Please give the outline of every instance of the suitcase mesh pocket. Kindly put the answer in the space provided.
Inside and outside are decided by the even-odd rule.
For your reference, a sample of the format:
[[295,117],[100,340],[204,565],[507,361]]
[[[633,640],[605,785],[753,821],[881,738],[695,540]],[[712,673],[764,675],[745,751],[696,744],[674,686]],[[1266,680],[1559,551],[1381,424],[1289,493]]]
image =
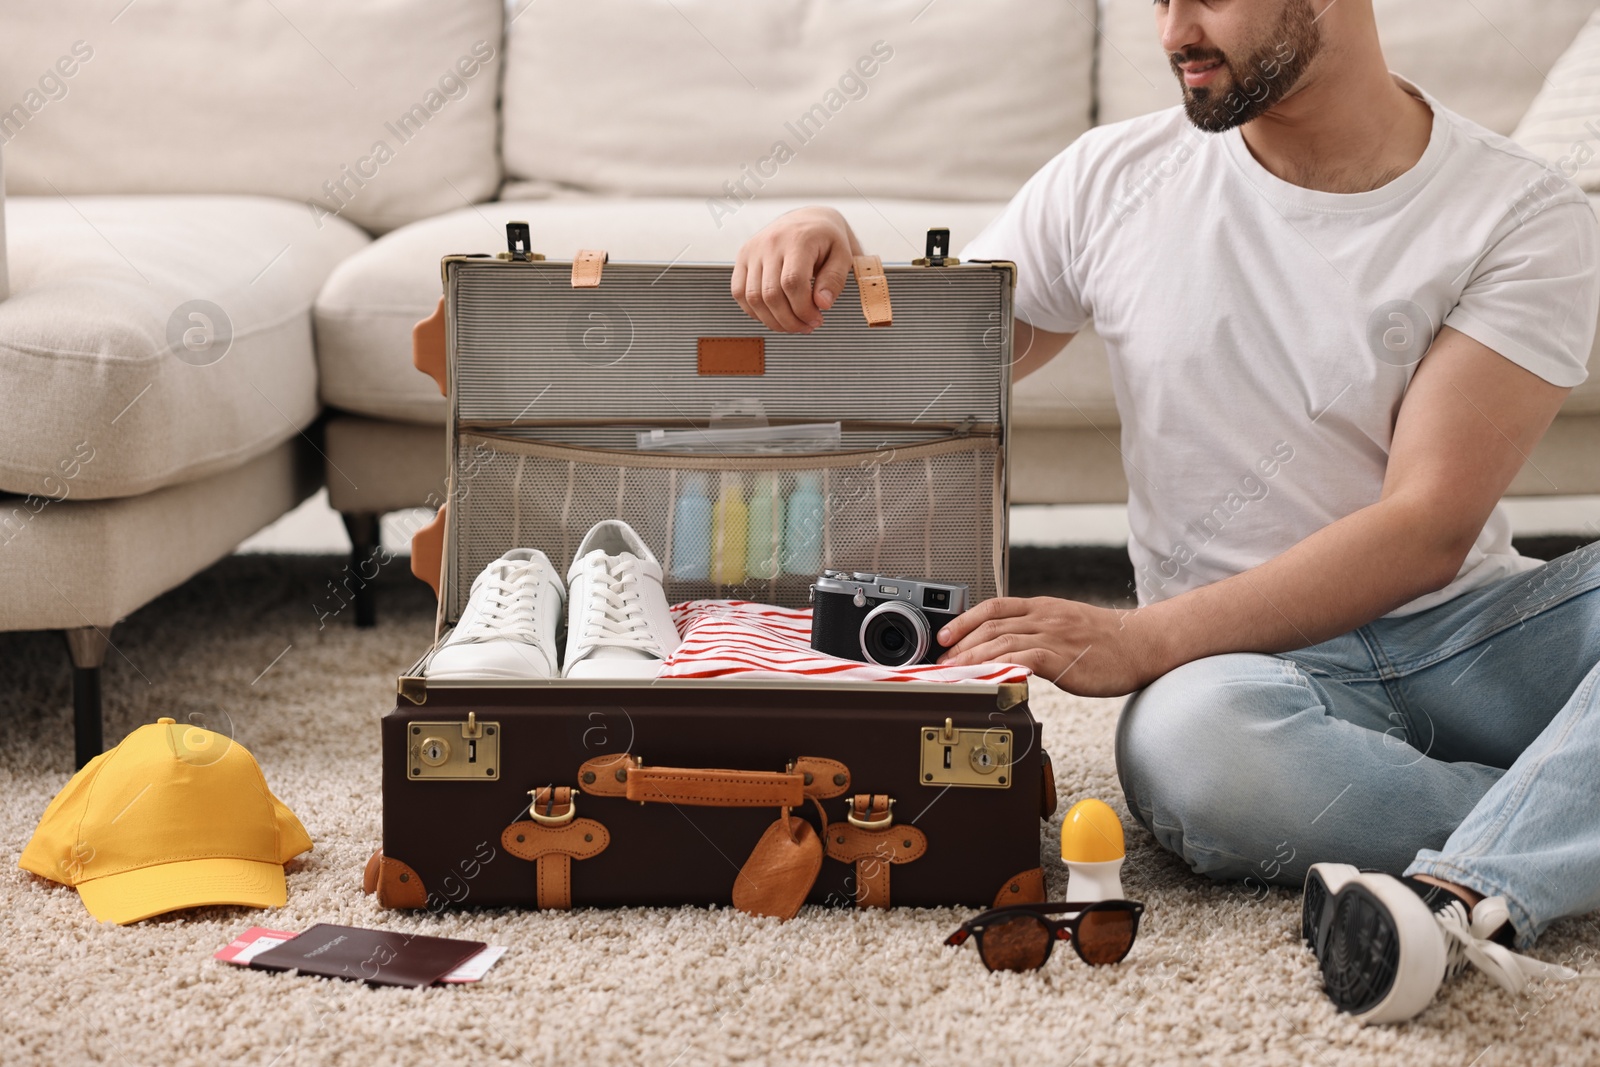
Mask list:
[[448,599],[451,619],[459,617],[474,578],[486,565],[514,546],[544,550],[563,577],[582,538],[597,521],[619,517],[630,524],[662,563],[669,602],[706,598],[745,599],[794,607],[806,606],[808,588],[823,568],[965,583],[972,603],[997,595],[1001,579],[1001,479],[999,442],[989,437],[963,437],[907,447],[811,456],[702,456],[618,452],[551,444],[468,432],[456,437],[453,500],[456,545]]

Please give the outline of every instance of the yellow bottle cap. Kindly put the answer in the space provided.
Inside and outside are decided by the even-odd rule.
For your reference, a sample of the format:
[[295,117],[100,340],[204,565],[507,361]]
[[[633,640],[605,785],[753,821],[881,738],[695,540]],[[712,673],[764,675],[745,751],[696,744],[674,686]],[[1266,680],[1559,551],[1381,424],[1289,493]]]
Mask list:
[[1079,801],[1069,810],[1063,822],[1061,834],[1061,856],[1065,862],[1086,863],[1105,862],[1124,859],[1125,845],[1122,824],[1111,807],[1098,799],[1089,798]]

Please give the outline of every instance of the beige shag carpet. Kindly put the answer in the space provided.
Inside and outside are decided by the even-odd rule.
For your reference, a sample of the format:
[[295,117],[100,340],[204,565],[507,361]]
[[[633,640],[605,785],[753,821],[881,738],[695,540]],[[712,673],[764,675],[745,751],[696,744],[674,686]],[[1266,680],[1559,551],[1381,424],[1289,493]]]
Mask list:
[[[1514,998],[1474,972],[1454,982],[1432,1008],[1409,1026],[1363,1029],[1333,1011],[1298,935],[1298,894],[1211,883],[1191,874],[1127,819],[1113,770],[1112,733],[1120,701],[1075,699],[1041,684],[1032,701],[1059,773],[1061,811],[1085,795],[1109,800],[1129,826],[1125,889],[1149,905],[1139,944],[1124,965],[1091,970],[1064,948],[1041,973],[989,975],[971,948],[947,949],[940,942],[967,913],[953,909],[868,913],[810,908],[787,924],[720,909],[465,913],[434,919],[384,911],[359,891],[361,867],[379,838],[378,718],[393,704],[393,677],[415,657],[431,631],[431,598],[394,562],[381,577],[381,625],[358,632],[346,611],[317,626],[342,562],[320,556],[230,558],[132,617],[115,630],[106,675],[108,743],[160,715],[226,717],[315,840],[315,850],[291,869],[286,909],[209,908],[122,927],[94,923],[73,892],[18,870],[14,861],[45,805],[71,774],[70,675],[59,635],[0,635],[6,683],[0,690],[0,811],[8,857],[0,873],[0,1062],[8,1064],[453,1064],[645,1064],[662,1067],[714,1064],[1278,1064],[1507,1065],[1600,1062],[1600,990],[1592,983],[1540,986]],[[250,925],[300,930],[320,921],[424,931],[511,946],[480,985],[405,991],[246,970],[213,961],[212,953]],[[1546,959],[1594,955],[1600,928],[1594,917],[1558,924],[1537,950]],[[1041,831],[1041,851],[1051,856],[1060,816]],[[1049,859],[1051,892],[1061,893],[1066,874]]]

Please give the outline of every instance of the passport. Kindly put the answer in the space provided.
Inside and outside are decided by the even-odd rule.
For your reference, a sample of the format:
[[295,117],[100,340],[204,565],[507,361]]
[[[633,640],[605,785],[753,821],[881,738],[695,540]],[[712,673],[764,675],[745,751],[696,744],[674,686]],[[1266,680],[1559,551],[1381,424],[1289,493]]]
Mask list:
[[271,971],[295,970],[303,974],[367,982],[374,985],[427,986],[449,974],[469,958],[488,947],[484,942],[451,939],[393,931],[383,931],[320,923],[284,943],[252,957],[248,966]]

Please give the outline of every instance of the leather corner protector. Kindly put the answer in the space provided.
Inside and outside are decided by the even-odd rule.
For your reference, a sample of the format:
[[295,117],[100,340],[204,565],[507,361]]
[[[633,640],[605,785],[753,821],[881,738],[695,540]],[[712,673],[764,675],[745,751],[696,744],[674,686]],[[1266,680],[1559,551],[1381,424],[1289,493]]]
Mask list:
[[1041,867],[1022,872],[1005,882],[997,893],[993,903],[994,907],[1023,903],[1042,903],[1046,901],[1044,873]]
[[444,298],[442,296],[434,312],[415,324],[412,331],[413,363],[416,368],[434,379],[442,396],[447,396],[445,312]]
[[1058,799],[1052,760],[1047,751],[1041,751],[1041,819],[1048,820],[1054,813],[1058,806]]
[[363,872],[362,892],[369,895],[375,892],[378,884],[379,874],[382,857],[382,848],[374,852],[367,862]]
[[427,892],[420,878],[413,869],[403,862],[388,856],[382,856],[379,861],[379,868],[376,881],[376,894],[379,905],[388,908],[400,909],[423,908],[427,902]]
[[703,376],[761,376],[765,373],[764,337],[700,337],[697,342],[697,374]]
[[411,542],[412,553],[410,566],[413,574],[431,587],[437,598],[441,592],[445,529],[448,519],[448,502],[440,506],[434,518],[415,532]]

